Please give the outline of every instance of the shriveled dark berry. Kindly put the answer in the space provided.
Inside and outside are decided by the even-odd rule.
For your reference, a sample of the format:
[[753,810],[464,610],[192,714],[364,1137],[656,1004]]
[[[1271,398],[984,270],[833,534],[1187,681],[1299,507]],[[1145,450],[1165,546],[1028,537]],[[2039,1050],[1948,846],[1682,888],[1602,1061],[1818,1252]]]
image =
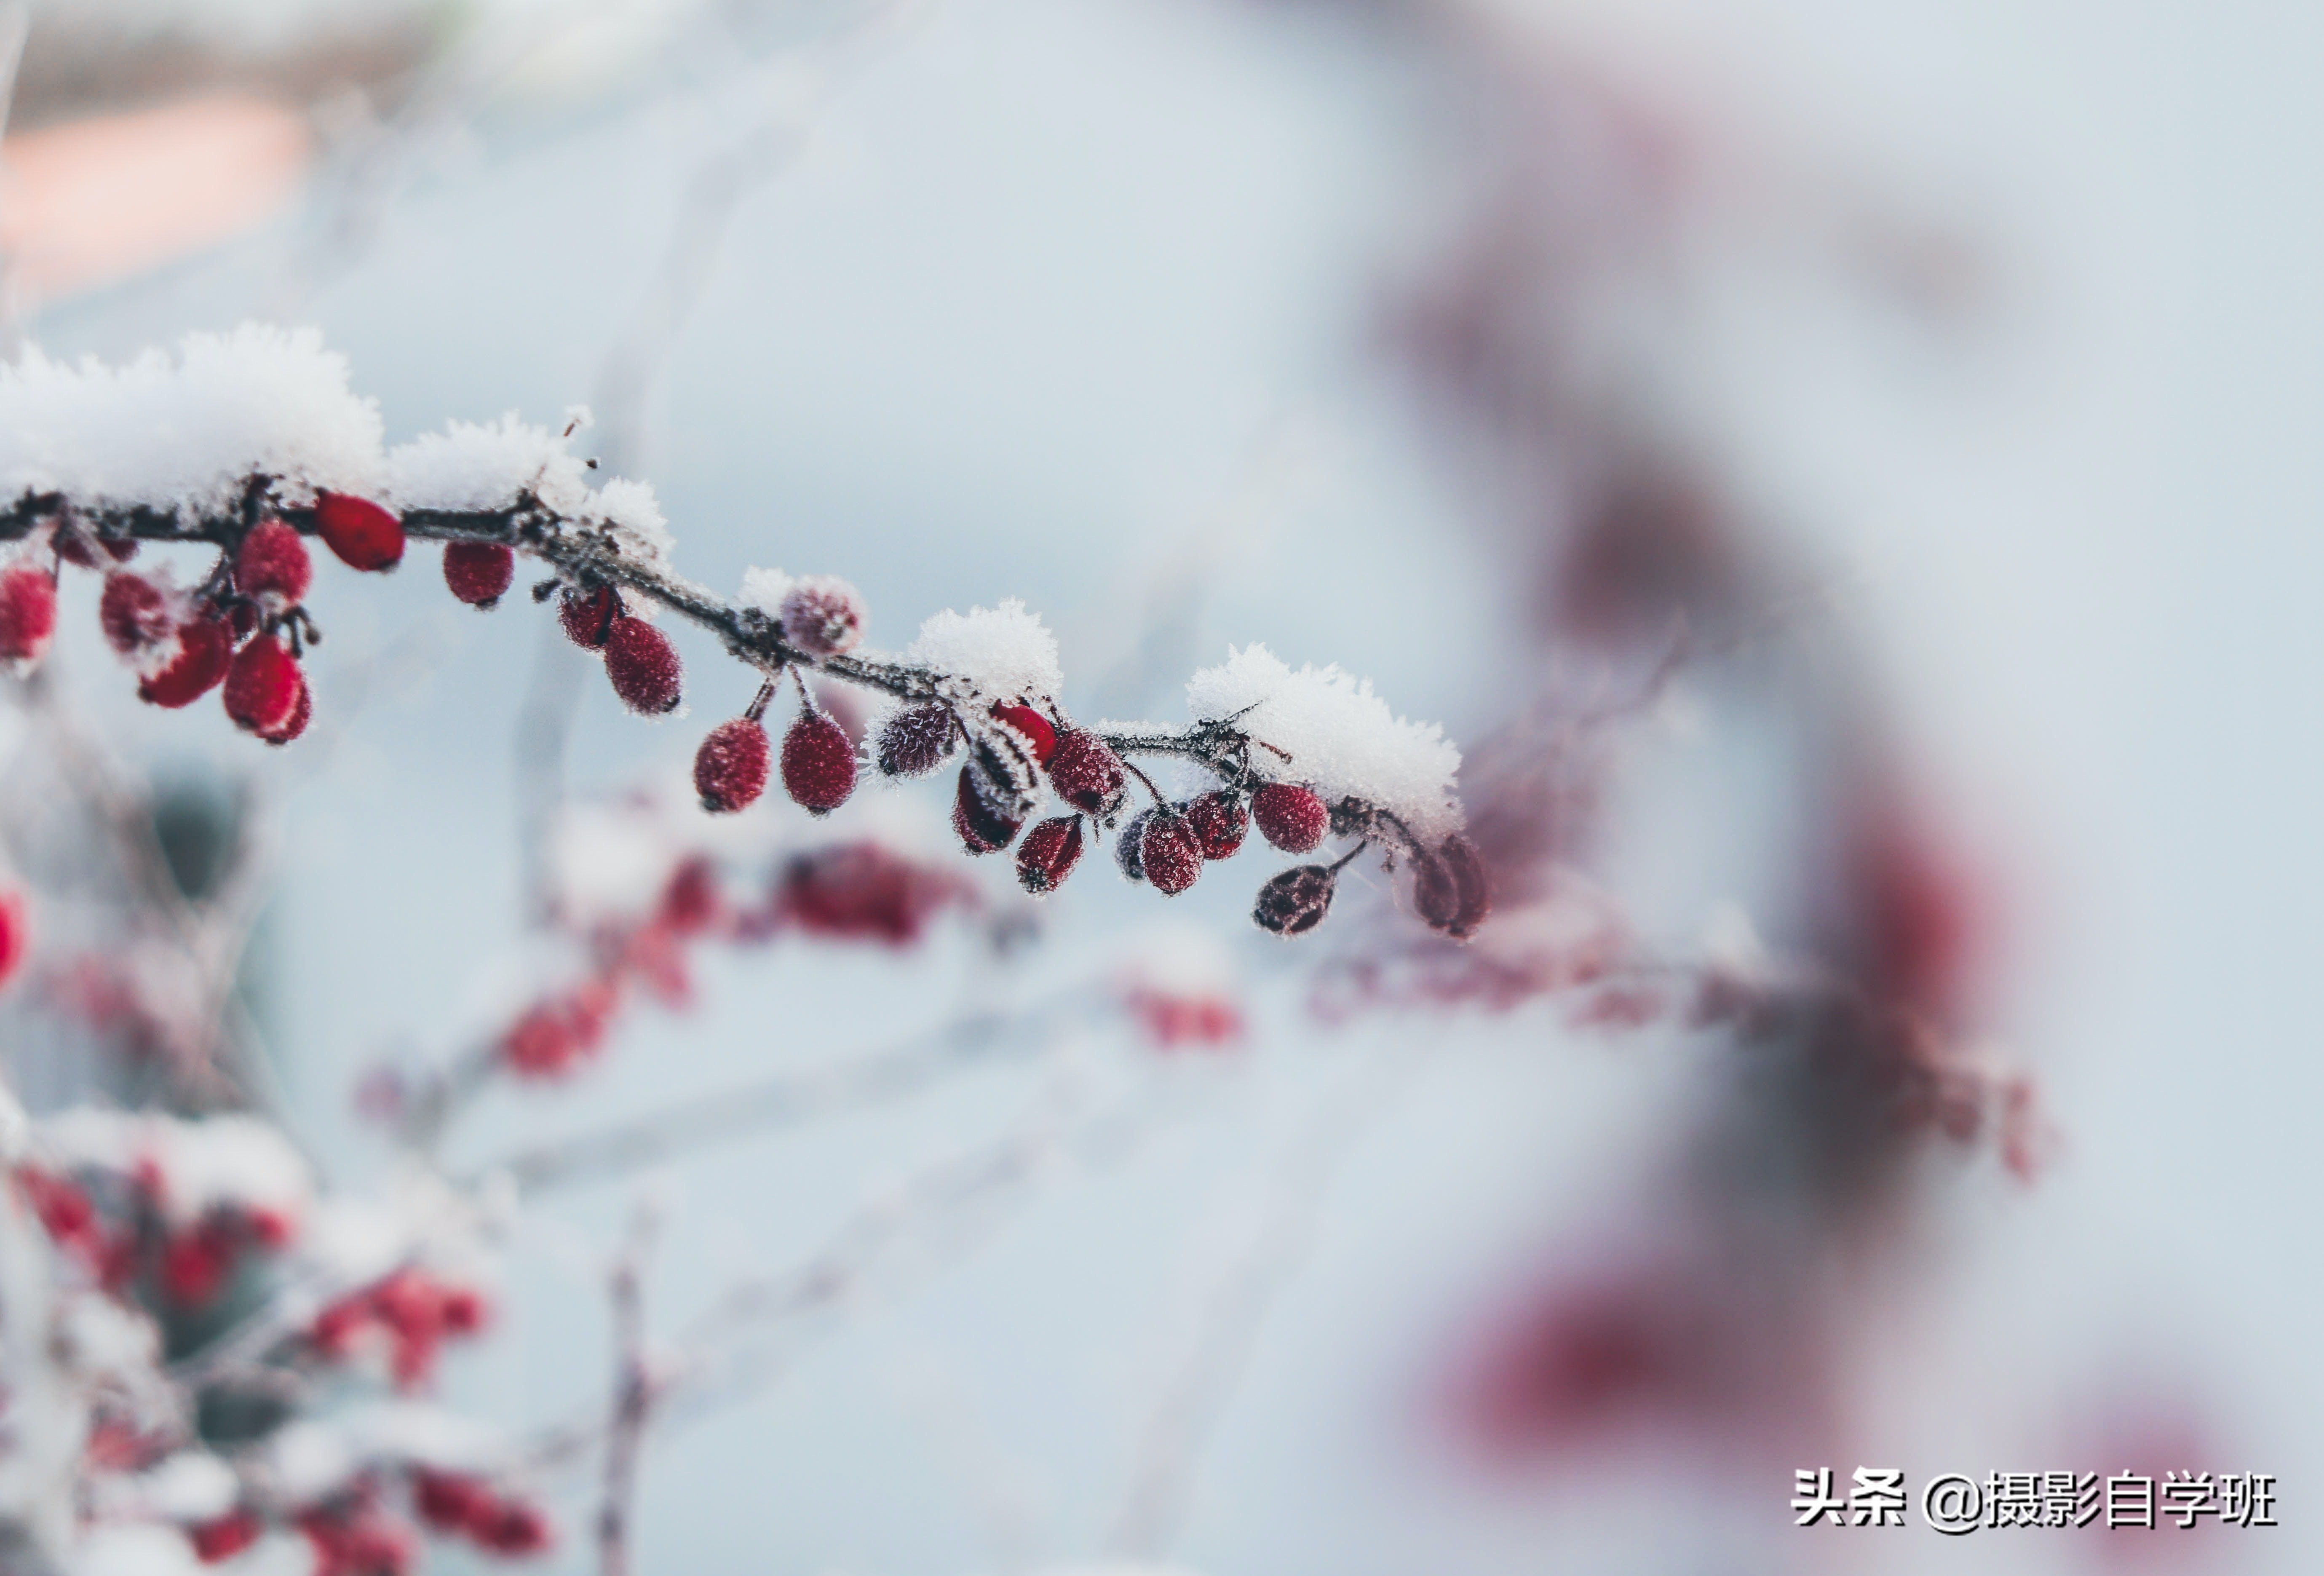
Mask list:
[[664,714],[677,707],[680,699],[681,664],[674,646],[658,628],[643,621],[625,614],[615,619],[604,646],[607,675],[617,696],[632,710],[648,716]]
[[855,785],[856,769],[854,748],[843,729],[828,714],[816,709],[804,709],[787,733],[781,750],[780,773],[787,791],[794,800],[817,816],[827,814],[849,797]]
[[1069,729],[1057,738],[1056,748],[1047,764],[1051,783],[1061,799],[1099,819],[1102,824],[1110,824],[1126,801],[1126,776],[1122,761],[1099,736],[1086,730]]
[[177,654],[167,665],[140,684],[139,697],[149,704],[173,709],[189,705],[226,678],[232,652],[231,627],[225,619],[209,613],[181,624],[176,631]]
[[1018,849],[1017,868],[1019,880],[1026,891],[1038,897],[1054,890],[1072,871],[1083,851],[1082,816],[1074,816],[1047,818],[1029,831]]
[[834,576],[807,576],[796,583],[782,599],[779,613],[786,641],[815,657],[836,655],[852,650],[860,642],[866,616],[862,595],[851,583]]
[[235,655],[226,672],[224,697],[226,710],[239,727],[263,736],[288,727],[296,711],[305,684],[297,661],[272,634],[260,634]]
[[400,517],[373,502],[351,495],[327,492],[318,494],[315,512],[318,534],[337,556],[357,571],[392,570],[401,560],[405,548],[405,531]]
[[1364,800],[1351,796],[1331,803],[1329,814],[1329,829],[1333,837],[1370,837],[1376,831],[1377,807]]
[[737,717],[718,725],[705,739],[697,751],[693,776],[703,809],[714,813],[731,813],[742,810],[760,797],[769,779],[771,760],[770,742],[762,723],[749,717]]
[[1255,794],[1250,813],[1264,838],[1273,846],[1287,853],[1309,853],[1321,843],[1329,824],[1329,813],[1322,798],[1307,787],[1287,783],[1268,783]]
[[933,770],[952,753],[957,733],[950,708],[938,702],[893,712],[882,724],[875,748],[875,761],[881,772],[890,777],[918,777]]
[[1039,765],[1047,766],[1057,750],[1057,733],[1050,719],[1031,706],[1019,705],[997,705],[992,707],[992,714],[1021,733],[1030,744],[1035,760]]
[[1149,808],[1139,812],[1122,827],[1116,839],[1115,856],[1122,874],[1132,882],[1144,881],[1141,844],[1145,827],[1154,812]]
[[1029,742],[1010,727],[981,727],[973,736],[968,762],[973,783],[995,813],[1013,823],[1022,823],[1041,803],[1039,768],[1032,754]]
[[1239,796],[1223,789],[1204,793],[1190,802],[1185,814],[1204,859],[1216,861],[1231,857],[1240,847],[1249,827],[1249,814]]
[[1165,895],[1174,896],[1189,889],[1200,874],[1204,857],[1196,836],[1185,816],[1170,808],[1157,809],[1147,820],[1141,834],[1139,857],[1144,879]]
[[312,582],[312,564],[305,543],[292,528],[279,520],[263,520],[247,533],[237,550],[235,564],[235,583],[243,594],[254,597],[271,597],[286,606],[301,603]]
[[1315,927],[1325,917],[1335,889],[1336,876],[1330,867],[1308,863],[1280,871],[1260,888],[1253,913],[1254,921],[1263,929],[1286,937],[1302,935]]
[[513,583],[514,556],[512,548],[503,543],[454,541],[445,547],[441,567],[447,587],[458,600],[484,611],[493,608]]
[[1489,897],[1481,863],[1467,838],[1456,834],[1445,839],[1435,851],[1422,851],[1413,857],[1415,908],[1427,924],[1455,937],[1466,939],[1489,913]]
[[993,808],[977,788],[972,778],[972,768],[964,764],[959,777],[953,816],[954,827],[970,853],[981,855],[1005,848],[1014,838],[1021,823],[1011,819]]
[[587,650],[602,650],[605,646],[615,621],[626,612],[620,593],[613,587],[606,585],[589,592],[567,585],[561,594],[558,613],[560,623],[571,640]]

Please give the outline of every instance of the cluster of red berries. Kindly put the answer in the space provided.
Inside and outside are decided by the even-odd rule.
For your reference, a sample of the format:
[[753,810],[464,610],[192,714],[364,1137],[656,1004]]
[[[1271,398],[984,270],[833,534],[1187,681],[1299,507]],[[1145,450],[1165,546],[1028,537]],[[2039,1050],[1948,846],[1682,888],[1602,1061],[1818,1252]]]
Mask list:
[[411,1485],[413,1507],[422,1523],[437,1533],[462,1537],[484,1552],[509,1559],[546,1553],[551,1543],[549,1521],[535,1505],[501,1493],[489,1481],[473,1475],[420,1467],[413,1469]]
[[482,1331],[490,1311],[484,1296],[473,1288],[449,1283],[416,1267],[408,1267],[326,1306],[308,1329],[307,1341],[318,1356],[328,1361],[344,1361],[369,1345],[384,1346],[396,1385],[407,1391],[422,1387],[432,1376],[441,1347],[447,1339],[470,1337]]
[[292,1234],[290,1222],[271,1212],[221,1204],[187,1225],[166,1222],[159,1211],[160,1177],[148,1168],[106,1194],[121,1204],[110,1219],[89,1189],[74,1180],[27,1166],[14,1172],[17,1190],[52,1240],[106,1291],[121,1295],[141,1281],[176,1310],[198,1311],[215,1302],[236,1269],[254,1254],[275,1251],[287,1245]]
[[0,987],[4,987],[15,977],[30,950],[31,930],[28,907],[22,894],[11,889],[0,889]]
[[[545,1553],[554,1542],[549,1518],[536,1505],[502,1492],[482,1477],[415,1464],[409,1470],[411,1508],[422,1524],[438,1535],[460,1538],[487,1554],[510,1560]],[[384,1507],[377,1472],[366,1472],[354,1486],[305,1508],[290,1520],[314,1550],[316,1576],[404,1576],[417,1566],[418,1546],[412,1528]],[[220,1564],[255,1544],[267,1525],[258,1510],[244,1503],[222,1516],[192,1524],[185,1531],[199,1562]]]

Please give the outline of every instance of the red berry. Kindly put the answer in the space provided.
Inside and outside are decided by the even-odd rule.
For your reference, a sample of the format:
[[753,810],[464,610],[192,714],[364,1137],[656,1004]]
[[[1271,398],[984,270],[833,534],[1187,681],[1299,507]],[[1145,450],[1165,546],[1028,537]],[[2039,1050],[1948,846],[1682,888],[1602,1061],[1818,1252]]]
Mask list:
[[1202,867],[1203,854],[1195,834],[1185,816],[1171,809],[1160,808],[1148,818],[1140,839],[1139,860],[1145,880],[1166,895],[1176,895],[1194,885]]
[[51,547],[60,561],[85,569],[96,567],[100,560],[92,535],[80,526],[68,520],[60,521],[51,538]]
[[1228,859],[1239,850],[1249,826],[1249,815],[1239,796],[1226,790],[1213,790],[1196,797],[1187,807],[1186,816],[1205,860]]
[[300,603],[311,585],[312,567],[307,548],[295,530],[281,521],[263,520],[248,532],[237,551],[235,567],[235,585],[240,591],[252,597],[272,596],[286,606]]
[[352,495],[326,492],[318,494],[315,512],[318,533],[337,556],[352,567],[364,571],[387,571],[400,563],[405,546],[405,530],[399,517],[377,504]]
[[567,586],[560,595],[559,620],[569,638],[586,650],[604,649],[614,622],[625,614],[625,608],[618,590],[607,585],[588,592]]
[[834,576],[809,576],[798,581],[782,599],[779,613],[785,639],[797,649],[816,657],[841,654],[852,649],[860,642],[866,613],[860,593],[848,581]]
[[28,908],[23,895],[13,891],[0,891],[0,986],[5,986],[16,973],[29,950],[31,935]]
[[1057,733],[1050,720],[1034,708],[1027,705],[996,705],[992,709],[993,715],[1015,729],[1030,742],[1037,763],[1047,766],[1057,750]]
[[116,570],[107,576],[99,601],[99,622],[108,642],[123,657],[137,657],[158,650],[177,627],[169,599],[154,584],[136,574]]
[[299,676],[296,701],[290,717],[277,728],[259,731],[259,737],[271,745],[284,745],[303,734],[311,719],[311,693],[304,676],[302,672]]
[[550,1529],[546,1516],[536,1507],[520,1501],[494,1498],[479,1506],[465,1528],[471,1539],[485,1551],[507,1558],[539,1554],[550,1545]]
[[1017,854],[1017,872],[1021,886],[1030,894],[1040,897],[1055,889],[1068,876],[1081,856],[1083,843],[1082,818],[1078,816],[1048,818],[1039,823],[1027,834]]
[[226,711],[243,729],[262,735],[280,731],[290,725],[305,685],[297,662],[273,635],[261,633],[234,656],[226,676],[224,695]]
[[947,905],[974,906],[974,889],[945,869],[911,859],[869,840],[826,845],[790,858],[779,871],[774,890],[774,909],[779,918],[816,934],[841,939],[877,940],[899,947],[917,941],[930,920]]
[[0,574],[0,659],[30,664],[42,657],[53,635],[56,620],[56,585],[47,573],[26,563]]
[[826,814],[849,798],[856,781],[855,750],[844,731],[829,714],[819,710],[803,710],[786,734],[781,753],[781,774],[785,788],[794,800],[817,816]]
[[149,704],[173,709],[188,705],[218,684],[226,675],[232,652],[229,624],[214,613],[208,613],[180,625],[176,631],[179,651],[170,663],[140,685],[139,697]]
[[217,1563],[235,1555],[256,1542],[263,1527],[257,1515],[245,1508],[238,1508],[220,1517],[196,1523],[186,1529],[198,1559],[206,1563]]
[[458,600],[484,611],[493,607],[513,581],[514,556],[512,548],[502,543],[454,541],[446,545],[442,560],[442,571],[448,588]]
[[971,768],[964,764],[960,774],[953,815],[954,826],[970,854],[981,855],[1005,848],[1014,838],[1021,823],[1007,816],[991,806],[973,783]]
[[1307,787],[1286,783],[1267,783],[1257,791],[1251,806],[1251,816],[1268,843],[1285,853],[1305,853],[1319,845],[1329,825],[1329,811],[1323,799]]
[[1084,730],[1068,729],[1059,739],[1047,764],[1053,787],[1065,801],[1110,825],[1125,799],[1125,771],[1120,758],[1095,734]]
[[720,724],[706,736],[696,752],[693,777],[704,810],[714,813],[736,813],[759,799],[770,775],[770,744],[764,727],[755,719],[742,716]]
[[645,715],[660,715],[677,708],[680,699],[680,662],[674,646],[659,630],[643,621],[625,614],[615,619],[604,646],[608,677],[617,696],[632,710]]
[[875,750],[876,765],[884,775],[894,777],[918,777],[932,770],[952,753],[955,738],[955,725],[950,709],[940,702],[894,712],[882,724]]
[[412,1507],[423,1524],[435,1530],[447,1533],[463,1531],[478,1510],[493,1498],[485,1485],[471,1476],[420,1467],[412,1474]]
[[1254,921],[1263,929],[1286,937],[1302,935],[1315,927],[1326,915],[1335,887],[1336,874],[1327,866],[1310,864],[1294,867],[1278,873],[1261,887],[1253,913]]
[[1154,811],[1150,808],[1138,813],[1124,825],[1116,839],[1115,856],[1122,874],[1133,883],[1144,880],[1141,846],[1144,829]]

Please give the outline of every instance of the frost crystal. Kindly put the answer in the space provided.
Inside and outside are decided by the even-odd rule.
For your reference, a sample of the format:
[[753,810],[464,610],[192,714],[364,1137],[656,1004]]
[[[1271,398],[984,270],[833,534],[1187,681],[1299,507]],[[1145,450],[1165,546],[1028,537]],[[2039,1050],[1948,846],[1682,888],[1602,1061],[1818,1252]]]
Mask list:
[[1397,718],[1365,681],[1333,667],[1292,669],[1259,644],[1230,652],[1227,662],[1198,671],[1186,686],[1191,715],[1204,721],[1241,714],[1240,723],[1255,739],[1290,754],[1288,762],[1265,749],[1253,750],[1252,762],[1264,775],[1312,784],[1329,801],[1352,796],[1394,812],[1418,835],[1433,840],[1457,830],[1462,823],[1452,785],[1461,756],[1438,726]]
[[908,661],[931,668],[946,680],[946,692],[956,699],[1011,700],[1058,695],[1064,685],[1056,638],[1019,600],[1011,597],[992,609],[974,608],[965,616],[949,609],[927,618],[907,653]]

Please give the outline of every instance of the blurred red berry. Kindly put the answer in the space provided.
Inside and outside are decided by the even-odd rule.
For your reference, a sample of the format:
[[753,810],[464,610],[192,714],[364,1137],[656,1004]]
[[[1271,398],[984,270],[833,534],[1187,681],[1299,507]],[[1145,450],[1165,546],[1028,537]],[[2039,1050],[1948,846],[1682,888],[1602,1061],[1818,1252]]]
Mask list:
[[205,1563],[216,1563],[235,1556],[255,1543],[263,1528],[257,1515],[245,1508],[238,1508],[224,1516],[191,1525],[185,1530],[198,1560]]
[[170,1300],[182,1308],[199,1309],[213,1302],[222,1288],[233,1264],[234,1244],[228,1233],[216,1221],[207,1221],[193,1229],[171,1234],[164,1245],[161,1274],[162,1287]]
[[550,1528],[546,1516],[535,1506],[510,1498],[489,1497],[475,1507],[465,1529],[471,1540],[486,1552],[506,1558],[521,1558],[546,1552],[551,1544]]
[[244,730],[262,734],[281,731],[291,723],[305,684],[296,661],[273,635],[261,633],[235,655],[227,671],[224,695],[226,711]]
[[1021,887],[1031,895],[1043,896],[1054,890],[1069,875],[1081,855],[1083,843],[1082,817],[1077,816],[1047,818],[1028,833],[1017,854],[1017,872]]
[[21,564],[0,574],[0,659],[30,664],[42,657],[54,633],[56,620],[56,586],[48,573],[29,564]]
[[135,573],[115,570],[107,576],[99,601],[99,622],[109,645],[123,657],[137,657],[158,650],[171,635],[177,624],[167,596],[152,582]]
[[787,733],[781,750],[780,771],[786,790],[796,802],[818,816],[826,814],[849,798],[855,784],[856,764],[853,746],[836,722],[821,710],[804,709]]
[[179,625],[175,634],[179,644],[178,655],[156,674],[140,683],[140,699],[165,708],[182,708],[201,696],[226,678],[232,653],[228,624],[214,613],[208,613]]
[[653,625],[624,614],[615,619],[604,642],[605,667],[615,693],[632,710],[648,716],[668,714],[679,705],[681,666],[676,650],[666,635]]
[[1047,763],[1051,782],[1060,798],[1108,825],[1121,807],[1125,796],[1125,770],[1118,755],[1095,734],[1085,730],[1069,729],[1057,739],[1055,750]]
[[1204,856],[1193,828],[1185,816],[1167,807],[1156,810],[1147,820],[1140,839],[1139,860],[1145,880],[1166,895],[1174,896],[1189,889],[1199,876]]
[[850,650],[860,642],[866,616],[862,595],[851,583],[835,576],[808,576],[796,583],[783,598],[779,611],[784,637],[793,646],[816,658],[835,655]]
[[786,862],[777,879],[774,904],[778,917],[816,934],[835,939],[874,940],[899,946],[917,942],[929,919],[947,905],[973,905],[974,889],[945,870],[908,858],[872,841],[838,843],[796,855]]
[[1250,814],[1267,842],[1286,853],[1309,853],[1320,843],[1329,825],[1329,811],[1323,799],[1307,787],[1286,783],[1268,783],[1254,795]]
[[1197,797],[1188,806],[1185,814],[1204,859],[1215,861],[1230,858],[1238,851],[1247,833],[1250,816],[1239,796],[1226,790],[1212,790]]
[[277,598],[282,606],[301,603],[311,584],[312,567],[308,549],[296,530],[280,520],[263,520],[247,533],[236,553],[235,564],[235,586],[246,596]]
[[481,1508],[488,1507],[493,1498],[488,1488],[474,1477],[422,1467],[414,1469],[411,1482],[413,1508],[423,1525],[443,1534],[464,1531]]
[[1033,707],[1019,705],[993,706],[992,715],[1021,733],[1030,744],[1036,761],[1044,766],[1048,765],[1056,751],[1058,740],[1056,729],[1050,720]]
[[456,541],[446,544],[441,566],[447,585],[458,600],[484,611],[493,607],[513,582],[514,557],[512,548],[502,543]]
[[747,807],[761,796],[769,778],[771,755],[770,743],[763,725],[752,717],[737,717],[717,726],[703,740],[694,762],[694,779],[703,809],[714,813],[733,813]]
[[0,987],[14,980],[29,951],[31,935],[28,905],[21,893],[12,890],[0,891]]
[[588,650],[604,650],[615,621],[623,616],[626,610],[619,591],[606,585],[589,592],[568,586],[560,594],[558,616],[562,626],[572,641]]
[[377,504],[348,494],[323,492],[318,497],[315,512],[318,534],[341,560],[359,571],[386,572],[399,565],[405,548],[405,531],[400,517]]

